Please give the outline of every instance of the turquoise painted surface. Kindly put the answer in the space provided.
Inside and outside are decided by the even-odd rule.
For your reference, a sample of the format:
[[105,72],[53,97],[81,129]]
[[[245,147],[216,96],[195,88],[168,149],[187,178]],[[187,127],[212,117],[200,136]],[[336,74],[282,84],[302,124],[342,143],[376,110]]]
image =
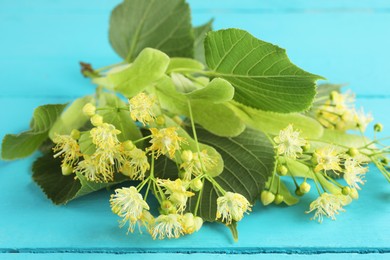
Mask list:
[[[388,220],[390,212],[390,186],[376,170],[372,170],[359,200],[347,207],[347,212],[339,216],[337,222],[327,221],[321,225],[311,221],[304,213],[313,197],[308,196],[297,206],[286,208],[256,206],[253,213],[239,224],[240,238],[239,243],[233,243],[228,230],[221,225],[205,225],[201,232],[178,240],[162,241],[152,241],[149,236],[136,234],[127,236],[125,230],[118,229],[116,216],[110,212],[108,201],[109,191],[102,191],[60,207],[52,205],[31,179],[29,169],[33,158],[12,162],[0,161],[0,259],[28,258],[49,259],[73,258],[90,259],[110,259],[129,257],[126,253],[132,253],[134,257],[167,259],[173,256],[197,258],[230,258],[240,254],[240,258],[255,258],[260,254],[267,259],[294,258],[298,256],[306,258],[318,253],[319,259],[345,259],[387,258],[390,251],[390,224]],[[314,1],[304,0],[294,1],[216,0],[212,1],[192,0],[194,25],[204,22],[211,17],[215,18],[215,28],[238,27],[248,30],[257,36],[286,48],[292,61],[310,71],[324,76],[334,82],[348,82],[358,95],[358,102],[375,115],[377,120],[389,127],[390,96],[388,79],[390,54],[390,37],[388,26],[390,19],[390,3],[386,1],[335,1]],[[91,62],[97,67],[120,61],[108,44],[107,35],[109,11],[118,1],[73,1],[57,0],[18,1],[0,0],[0,120],[0,137],[9,132],[18,132],[27,128],[34,107],[47,103],[66,102],[77,96],[91,93],[94,87],[79,74],[77,62],[81,60]],[[177,256],[171,252],[181,252]]]

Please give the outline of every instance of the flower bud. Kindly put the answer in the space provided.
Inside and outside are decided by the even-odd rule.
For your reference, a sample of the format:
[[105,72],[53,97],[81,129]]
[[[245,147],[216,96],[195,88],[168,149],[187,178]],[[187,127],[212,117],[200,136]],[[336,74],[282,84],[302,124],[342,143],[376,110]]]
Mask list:
[[156,123],[159,125],[164,125],[165,123],[165,117],[162,115],[158,116],[156,119]]
[[193,152],[189,150],[184,150],[181,154],[181,158],[184,162],[188,162],[192,160],[193,158]]
[[76,129],[73,129],[71,132],[70,136],[74,139],[77,140],[80,138],[80,131]]
[[305,194],[309,192],[311,188],[310,184],[308,184],[305,180],[299,187],[300,192],[303,194]]
[[306,145],[305,144],[302,148],[304,152],[306,152],[310,150],[311,146],[309,142],[307,142]]
[[261,193],[261,202],[262,202],[264,206],[266,206],[270,204],[275,200],[275,196],[272,192],[265,190],[264,189]]
[[354,188],[353,187],[350,191],[350,192],[349,196],[353,199],[357,200],[359,197],[358,191]]
[[179,116],[175,116],[172,118],[174,122],[181,126],[182,124],[183,126],[183,121]]
[[198,178],[193,180],[190,183],[190,188],[195,191],[198,191],[202,189],[203,187],[203,183],[201,179]]
[[93,104],[89,103],[88,103],[86,104],[85,104],[82,110],[84,114],[85,115],[90,117],[94,116],[96,112],[96,108]]
[[359,155],[360,152],[359,151],[357,148],[350,148],[347,152],[347,154],[351,156],[351,157],[355,157],[355,156]]
[[377,132],[382,132],[383,130],[383,125],[380,123],[376,123],[374,126],[374,131]]
[[199,229],[202,227],[203,223],[203,219],[200,217],[196,216],[194,219],[194,223],[195,231],[201,230]]
[[277,168],[277,173],[282,176],[283,176],[287,175],[288,171],[287,167],[283,165],[278,165]]
[[175,213],[176,212],[176,208],[171,201],[167,200],[164,200],[161,204],[160,208],[161,210],[161,214],[165,214],[166,215],[171,213]]
[[351,192],[351,188],[347,186],[346,186],[342,188],[342,194],[346,196],[350,194]]
[[275,198],[274,203],[277,205],[281,204],[284,200],[284,196],[280,194],[276,194]]
[[135,147],[134,143],[130,140],[128,140],[122,143],[123,148],[127,151],[132,151]]
[[73,173],[73,167],[67,164],[65,164],[61,166],[61,170],[63,175],[65,176],[69,175]]
[[103,124],[103,117],[97,114],[96,114],[92,116],[90,120],[92,124],[92,125],[97,126],[99,126]]
[[182,170],[180,171],[179,171],[178,175],[180,179],[187,181],[190,181],[192,176],[191,173],[192,172],[189,172]]
[[333,91],[331,92],[329,98],[330,96],[330,100],[334,100],[339,94],[337,91]]

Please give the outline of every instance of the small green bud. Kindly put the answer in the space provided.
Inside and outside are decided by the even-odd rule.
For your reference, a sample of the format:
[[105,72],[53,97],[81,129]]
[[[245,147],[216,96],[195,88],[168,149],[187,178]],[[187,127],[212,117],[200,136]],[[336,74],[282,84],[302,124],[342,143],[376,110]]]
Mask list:
[[159,125],[164,125],[165,123],[165,117],[162,115],[158,116],[156,119],[156,123]]
[[275,200],[275,196],[272,192],[265,190],[264,189],[261,193],[261,202],[262,202],[264,206],[266,206],[270,204]]
[[360,152],[359,151],[357,148],[350,148],[347,152],[347,154],[353,157],[357,156],[357,154],[358,156]]
[[299,187],[300,192],[303,194],[305,194],[309,192],[311,188],[311,186],[312,185],[308,184],[305,180]]
[[193,158],[193,152],[189,150],[184,150],[181,154],[181,158],[184,162],[188,162],[192,160]]
[[280,165],[280,163],[277,167],[277,173],[282,176],[283,176],[287,175],[288,171],[287,167],[283,165]]
[[77,140],[80,138],[80,131],[76,129],[73,129],[71,132],[70,136],[74,139]]
[[276,194],[275,198],[274,203],[277,205],[281,204],[284,200],[284,196],[280,194]]
[[199,179],[195,179],[190,182],[190,188],[195,191],[198,191],[202,189],[203,188],[203,184],[202,180],[198,178]]
[[308,152],[310,150],[311,146],[309,142],[307,142],[306,145],[305,144],[302,148],[304,152]]
[[346,186],[342,188],[342,194],[346,196],[350,194],[351,192],[351,188],[347,186]]
[[160,209],[162,214],[167,214],[174,213],[176,212],[176,208],[171,201],[167,200],[164,200],[161,204]]
[[99,126],[103,124],[103,117],[97,114],[96,114],[92,116],[90,120],[92,124],[92,125],[97,126]]
[[191,173],[183,170],[181,172],[180,170],[178,174],[180,179],[185,180],[190,180],[191,178]]
[[358,191],[354,188],[353,187],[350,191],[350,192],[349,196],[353,199],[357,200],[359,197]]
[[377,132],[382,132],[383,130],[383,125],[380,123],[376,123],[374,126],[374,131]]
[[303,193],[302,192],[298,186],[295,191],[295,194],[298,196],[302,196],[305,194]]
[[123,148],[127,151],[132,151],[135,147],[134,143],[130,140],[128,140],[122,143]]
[[73,173],[73,167],[69,165],[65,164],[66,165],[62,165],[61,168],[62,174],[65,176],[69,175]]
[[175,116],[171,119],[173,119],[173,121],[179,125],[183,125],[183,121],[179,116]]
[[85,115],[90,117],[94,116],[96,112],[96,108],[93,104],[89,103],[88,103],[86,104],[85,104],[82,110],[84,114]]

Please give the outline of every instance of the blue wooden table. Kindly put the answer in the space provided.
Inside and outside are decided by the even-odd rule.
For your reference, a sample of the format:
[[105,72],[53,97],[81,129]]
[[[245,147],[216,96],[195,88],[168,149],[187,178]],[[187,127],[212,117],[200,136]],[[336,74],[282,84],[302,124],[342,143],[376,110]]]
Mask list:
[[[340,215],[336,221],[324,221],[323,225],[311,221],[304,213],[315,194],[305,196],[300,204],[289,208],[273,206],[265,208],[259,204],[254,207],[253,213],[239,224],[240,240],[236,244],[232,241],[229,231],[221,224],[205,224],[200,232],[177,240],[153,241],[148,234],[126,235],[126,231],[118,229],[116,216],[110,212],[108,200],[110,191],[103,191],[82,198],[63,206],[54,206],[31,180],[30,168],[33,158],[12,162],[0,161],[0,259],[64,259],[106,259],[130,259],[128,257],[167,259],[177,256],[184,256],[192,259],[232,257],[239,255],[241,259],[262,257],[269,259],[292,258],[299,256],[309,259],[315,254],[319,259],[364,258],[390,258],[390,186],[373,166],[359,199],[347,207],[347,212]],[[319,1],[301,0],[290,1],[280,0],[265,1],[251,0],[191,0],[194,24],[206,22],[210,17],[215,17],[215,28],[239,27],[249,31],[261,39],[272,42],[287,49],[291,60],[308,71],[325,76],[331,82],[348,83],[357,94],[358,102],[374,114],[376,119],[390,129],[390,120],[388,115],[390,108],[389,76],[390,72],[390,2],[386,0],[323,0]],[[108,20],[110,11],[119,1],[34,0],[0,0],[0,137],[10,132],[18,132],[27,128],[34,107],[48,103],[62,103],[92,92],[95,87],[79,74],[78,61],[89,61],[97,67],[118,62],[118,58],[111,49],[107,41]]]

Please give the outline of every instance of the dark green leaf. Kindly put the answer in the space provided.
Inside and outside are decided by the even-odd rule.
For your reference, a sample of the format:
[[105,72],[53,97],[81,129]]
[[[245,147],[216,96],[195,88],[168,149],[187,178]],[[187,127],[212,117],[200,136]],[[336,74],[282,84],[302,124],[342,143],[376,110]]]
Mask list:
[[49,131],[66,106],[66,104],[56,104],[54,105],[44,105],[39,107],[35,109],[31,123],[31,129],[25,132],[18,134],[9,134],[4,137],[2,144],[2,158],[8,160],[16,159],[25,157],[31,155],[34,151],[38,149],[43,142],[48,138]]
[[56,204],[65,204],[74,199],[85,195],[104,188],[109,187],[118,183],[128,180],[126,177],[120,174],[116,174],[113,182],[105,183],[96,183],[87,181],[82,175],[77,175],[77,179],[74,174],[67,176],[62,175],[61,168],[61,159],[57,158],[53,158],[53,153],[47,153],[47,154],[37,159],[33,165],[33,180],[40,186],[43,191],[52,202]]
[[144,48],[149,47],[161,50],[172,57],[193,57],[194,39],[191,23],[190,10],[188,4],[183,0],[166,0],[162,1],[156,0],[126,0],[114,9],[111,15],[109,35],[110,42],[113,48],[120,56],[128,61],[132,61]]
[[284,50],[276,46],[258,39],[245,31],[237,29],[228,29],[208,33],[205,42],[205,51],[207,64],[215,76],[224,78],[230,82],[235,88],[235,100],[247,106],[263,110],[285,113],[296,112],[300,112],[306,110],[311,106],[315,93],[315,81],[322,77],[307,72],[299,68],[290,62]]

